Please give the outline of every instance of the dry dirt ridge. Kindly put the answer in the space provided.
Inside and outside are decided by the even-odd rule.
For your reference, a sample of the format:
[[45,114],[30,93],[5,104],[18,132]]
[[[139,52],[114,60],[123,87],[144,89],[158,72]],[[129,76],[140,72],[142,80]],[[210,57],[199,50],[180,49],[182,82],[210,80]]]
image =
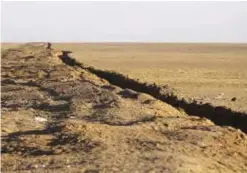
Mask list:
[[129,78],[129,77],[122,74],[114,71],[101,70],[90,66],[86,66],[72,58],[68,55],[69,51],[63,51],[61,58],[65,63],[71,66],[76,66],[88,71],[106,80],[110,83],[119,87],[127,89],[129,88],[135,91],[148,94],[161,101],[169,104],[178,109],[185,111],[189,115],[203,117],[209,119],[218,125],[225,126],[231,126],[242,130],[247,133],[247,114],[244,112],[239,112],[231,109],[224,106],[217,106],[210,103],[205,103],[189,98],[184,98],[175,94],[176,92],[174,89],[168,86],[159,86],[155,84],[150,84],[141,82],[138,80]]
[[[120,85],[116,86],[109,83],[110,79],[108,75],[104,79],[97,76],[105,74],[90,67],[84,67],[79,63],[67,56],[67,52],[47,49],[42,45],[27,44],[19,48],[5,50],[2,54],[1,102],[2,106],[1,133],[2,142],[1,147],[3,172],[68,172],[153,172],[182,173],[192,172],[199,173],[237,172],[242,173],[247,172],[247,135],[233,127],[217,126],[208,119],[195,116],[190,116],[168,104],[147,94],[129,89]],[[136,90],[133,84],[131,88]],[[164,93],[164,95],[173,95]]]

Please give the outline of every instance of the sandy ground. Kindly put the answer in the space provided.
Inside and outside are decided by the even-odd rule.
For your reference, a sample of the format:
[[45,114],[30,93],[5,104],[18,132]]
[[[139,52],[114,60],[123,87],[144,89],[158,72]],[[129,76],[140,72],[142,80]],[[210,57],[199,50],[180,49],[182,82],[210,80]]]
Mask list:
[[25,43],[1,43],[1,50],[4,50],[12,48],[16,48]]
[[73,43],[69,44],[55,44],[55,48],[66,49],[73,51],[73,57],[86,64],[102,69],[114,70],[143,81],[163,85],[167,84],[177,90],[178,94],[184,97],[195,99],[204,103],[211,103],[220,106],[226,106],[235,110],[247,112],[247,44],[138,44],[121,44],[117,43],[99,44],[92,44]]
[[247,136],[239,130],[229,127],[217,126],[207,119],[193,116],[189,116],[169,105],[156,99],[149,95],[111,85],[105,80],[77,66],[71,66],[66,63],[61,51],[48,50],[43,47],[28,46],[7,51],[2,54],[2,87],[1,94],[2,114],[1,127],[2,171],[23,173],[32,172],[88,172],[133,172],[202,173],[218,173],[222,172],[231,173],[236,172],[243,173],[247,171]]

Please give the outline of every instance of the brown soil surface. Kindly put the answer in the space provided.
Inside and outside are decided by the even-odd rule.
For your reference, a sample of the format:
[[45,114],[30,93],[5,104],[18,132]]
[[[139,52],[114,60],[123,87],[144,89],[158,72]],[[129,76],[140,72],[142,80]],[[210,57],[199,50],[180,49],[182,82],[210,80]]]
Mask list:
[[159,85],[168,85],[176,90],[177,94],[184,98],[195,99],[203,103],[210,103],[216,106],[226,106],[237,111],[247,112],[247,44],[229,44],[197,43],[124,43],[63,43],[53,45],[59,49],[68,49],[73,52],[72,56],[83,63],[100,69],[109,70],[113,70],[148,83],[155,83]]
[[2,54],[1,102],[2,106],[1,131],[2,172],[18,172],[22,173],[33,172],[92,172],[133,172],[202,173],[218,173],[222,172],[229,173],[236,172],[243,173],[247,172],[247,135],[240,131],[231,127],[217,126],[207,119],[189,115],[173,107],[146,94],[115,86],[87,71],[76,66],[69,66],[62,61],[63,56],[61,51],[47,49],[43,46],[37,46],[28,44],[19,48],[5,50]]

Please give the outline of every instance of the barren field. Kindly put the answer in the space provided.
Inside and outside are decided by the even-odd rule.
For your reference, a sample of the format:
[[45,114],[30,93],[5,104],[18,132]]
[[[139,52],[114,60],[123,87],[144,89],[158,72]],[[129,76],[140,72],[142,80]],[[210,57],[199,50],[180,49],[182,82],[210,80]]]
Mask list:
[[[4,50],[1,55],[1,171],[8,173],[59,173],[63,172],[74,173],[116,173],[120,172],[127,173],[137,172],[150,173],[243,173],[247,172],[247,115],[227,108],[180,99],[171,88],[147,83],[132,79],[120,74],[86,66],[70,56],[70,50],[75,52],[72,56],[81,57],[79,61],[95,65],[99,68],[113,68],[113,64],[116,54],[112,60],[100,59],[103,55],[97,54],[98,61],[89,58],[90,46],[96,59],[96,46],[99,52],[104,52],[105,48],[100,51],[100,45],[81,45],[62,48],[63,45],[58,45],[62,50],[47,48],[47,44],[26,44],[19,47]],[[121,60],[115,60],[119,66],[113,69],[124,72],[120,69],[134,69],[141,72],[149,63],[150,69],[154,60],[136,61],[137,67],[129,62],[125,61],[120,65]],[[178,91],[194,95],[199,93],[198,86],[190,92],[189,87],[201,82],[199,78],[194,84],[191,76],[191,85],[185,85],[186,90]],[[220,89],[216,82],[208,87],[209,94],[213,92],[212,88]],[[223,93],[234,88],[233,84],[226,87],[222,87]],[[131,51],[136,50],[139,46],[124,45]],[[243,63],[239,63],[239,74],[244,73]],[[240,89],[244,88],[244,79],[240,78]],[[146,70],[142,80],[151,75]],[[174,59],[170,62],[175,70],[176,64]],[[236,104],[244,94],[236,96]],[[120,45],[122,55],[124,54],[123,45]],[[164,63],[155,63],[157,68]],[[238,47],[239,51],[244,53],[244,49]],[[236,57],[244,60],[244,55]],[[81,53],[82,47],[88,50]],[[222,67],[218,62],[218,70]],[[179,78],[178,72],[174,71],[178,74],[173,76]],[[204,83],[202,90],[207,87]],[[217,62],[212,66],[216,68]],[[168,70],[164,76],[169,75]],[[126,49],[126,54],[130,53]],[[111,51],[107,51],[108,56]]]
[[178,95],[186,98],[195,99],[200,102],[209,103],[220,106],[226,106],[235,110],[247,112],[247,44],[138,44],[129,43],[123,44],[118,43],[96,44],[90,44],[73,43],[69,44],[54,44],[56,48],[69,50],[73,52],[72,56],[85,64],[101,69],[113,70],[127,75],[132,78],[138,79],[145,82],[152,83],[156,83],[160,85],[168,85],[176,89]]
[[1,43],[1,49],[2,51],[7,49],[14,48],[15,48],[23,44],[24,43]]

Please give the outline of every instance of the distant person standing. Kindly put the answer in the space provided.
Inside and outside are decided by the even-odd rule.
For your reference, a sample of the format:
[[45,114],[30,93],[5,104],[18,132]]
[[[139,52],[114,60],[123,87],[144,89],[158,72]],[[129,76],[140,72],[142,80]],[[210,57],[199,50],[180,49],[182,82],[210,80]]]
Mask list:
[[47,44],[47,48],[46,46],[47,49],[51,49],[51,43],[49,41]]

